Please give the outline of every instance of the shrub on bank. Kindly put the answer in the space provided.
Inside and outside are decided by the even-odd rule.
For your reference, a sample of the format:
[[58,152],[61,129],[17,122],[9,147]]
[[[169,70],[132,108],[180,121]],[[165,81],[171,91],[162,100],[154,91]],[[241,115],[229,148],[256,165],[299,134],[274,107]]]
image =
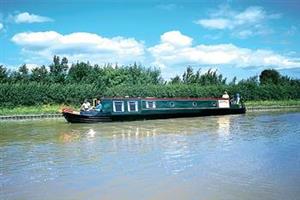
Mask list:
[[235,93],[240,93],[244,100],[279,100],[296,99],[300,99],[300,87],[298,86],[265,85],[262,86],[258,85],[246,86],[241,84],[235,85],[223,85],[201,86],[196,84],[192,85],[180,84],[175,85],[157,85],[135,86],[117,86],[109,89],[102,94],[109,96],[124,96],[157,97],[220,97],[223,93],[226,90],[231,96],[237,94]]
[[28,106],[32,105],[53,104],[77,104],[81,102],[85,98],[92,98],[96,96],[99,92],[97,88],[93,85],[89,84],[69,84],[65,85],[61,84],[49,84],[31,83],[26,84],[0,84],[0,106],[3,107],[19,106],[23,105]]
[[195,84],[179,84],[157,85],[121,85],[109,88],[100,88],[93,84],[44,84],[32,82],[33,83],[21,84],[20,83],[14,84],[4,83],[6,84],[0,84],[0,106],[3,107],[28,106],[32,105],[55,104],[79,104],[86,98],[91,99],[97,97],[129,96],[132,97],[220,97],[226,89],[230,95],[240,93],[244,100],[277,100],[300,99],[300,86],[298,85],[291,86],[277,85],[249,85],[245,84],[229,85],[219,85],[203,86]]

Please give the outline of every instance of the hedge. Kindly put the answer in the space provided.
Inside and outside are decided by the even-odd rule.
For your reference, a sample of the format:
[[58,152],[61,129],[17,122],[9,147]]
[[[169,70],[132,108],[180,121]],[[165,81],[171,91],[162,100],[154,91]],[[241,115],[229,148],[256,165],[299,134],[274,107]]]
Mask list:
[[129,96],[132,97],[220,97],[226,89],[231,96],[237,93],[240,93],[244,100],[277,100],[300,99],[300,86],[264,85],[242,84],[227,86],[229,85],[220,85],[206,86],[182,84],[156,85],[121,85],[110,88],[99,88],[92,84],[44,84],[31,82],[27,84],[0,84],[0,107],[7,107],[49,104],[79,104],[86,98],[91,99],[97,97]]

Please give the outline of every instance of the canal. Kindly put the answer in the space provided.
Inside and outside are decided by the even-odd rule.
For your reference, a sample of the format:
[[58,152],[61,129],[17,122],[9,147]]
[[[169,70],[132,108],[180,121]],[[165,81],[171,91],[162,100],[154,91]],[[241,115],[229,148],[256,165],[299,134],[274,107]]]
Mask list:
[[297,200],[300,196],[300,112],[254,112],[244,115],[235,115],[159,120],[88,124],[68,124],[62,119],[0,122],[0,183],[1,188],[0,199],[37,199],[111,199],[134,200],[153,199],[157,200],[172,199],[210,200],[281,199]]

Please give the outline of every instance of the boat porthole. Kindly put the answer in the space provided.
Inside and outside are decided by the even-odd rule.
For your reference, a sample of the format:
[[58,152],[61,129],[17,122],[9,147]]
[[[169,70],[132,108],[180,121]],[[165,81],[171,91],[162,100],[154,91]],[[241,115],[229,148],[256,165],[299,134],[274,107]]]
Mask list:
[[174,102],[170,102],[170,106],[173,107],[175,106]]
[[197,106],[197,102],[193,102],[192,104],[194,108],[195,107]]

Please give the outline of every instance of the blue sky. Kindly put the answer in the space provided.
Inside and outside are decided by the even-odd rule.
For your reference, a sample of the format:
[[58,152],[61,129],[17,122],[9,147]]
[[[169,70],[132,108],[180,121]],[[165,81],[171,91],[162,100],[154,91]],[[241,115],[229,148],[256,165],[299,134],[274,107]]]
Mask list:
[[0,63],[9,68],[15,68],[24,63],[31,67],[51,62],[53,55],[66,56],[70,62],[85,61],[101,64],[108,63],[129,64],[136,61],[146,66],[154,66],[160,68],[165,79],[182,73],[187,66],[193,66],[195,70],[199,68],[204,72],[210,68],[216,69],[230,79],[236,76],[240,79],[259,74],[263,69],[270,68],[278,69],[282,74],[300,78],[300,0],[248,1],[117,1],[75,0],[71,1],[45,0],[0,0]]

